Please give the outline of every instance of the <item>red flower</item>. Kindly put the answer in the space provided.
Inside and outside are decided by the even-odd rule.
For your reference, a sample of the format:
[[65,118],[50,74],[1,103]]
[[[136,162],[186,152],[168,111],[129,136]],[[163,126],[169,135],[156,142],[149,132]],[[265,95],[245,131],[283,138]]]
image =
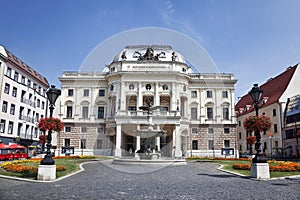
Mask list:
[[38,128],[42,131],[52,130],[58,132],[63,130],[64,126],[63,122],[60,119],[56,118],[49,118],[45,117],[47,118],[41,118],[37,124]]
[[251,144],[251,145],[255,143],[256,141],[256,136],[250,136],[246,138],[247,144]]
[[245,129],[250,132],[255,131],[266,131],[270,129],[272,124],[270,118],[267,116],[264,115],[260,116],[250,116],[244,120],[243,124]]

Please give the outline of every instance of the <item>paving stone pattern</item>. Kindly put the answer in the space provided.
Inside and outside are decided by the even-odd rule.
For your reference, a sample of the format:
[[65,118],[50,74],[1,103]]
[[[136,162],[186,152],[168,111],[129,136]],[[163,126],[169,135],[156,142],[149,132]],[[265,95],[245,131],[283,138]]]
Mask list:
[[85,171],[74,175],[62,180],[50,183],[43,183],[29,182],[0,178],[0,200],[20,200],[27,199],[34,200],[36,199],[41,200],[79,199],[83,200],[102,199],[183,199],[269,199],[300,199],[300,179],[288,179],[261,181],[240,177],[217,170],[218,166],[211,163],[195,162],[190,163],[186,166],[170,166],[166,167],[146,166],[118,166],[109,164],[112,161],[104,161],[89,163],[84,165]]

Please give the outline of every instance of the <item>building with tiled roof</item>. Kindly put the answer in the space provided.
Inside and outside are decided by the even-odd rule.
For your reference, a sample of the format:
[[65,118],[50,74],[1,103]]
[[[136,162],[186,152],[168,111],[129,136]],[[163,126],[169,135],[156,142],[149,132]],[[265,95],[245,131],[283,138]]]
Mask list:
[[47,79],[20,59],[18,58],[4,47],[0,45],[0,109],[0,141],[7,144],[10,143],[19,143],[25,145],[37,144],[40,132],[36,127],[36,122],[42,117],[46,115],[47,102],[46,91],[49,87]]
[[[271,78],[266,82],[259,87],[263,90],[262,96],[259,102],[259,115],[263,114],[269,116],[272,122],[272,126],[271,130],[263,133],[261,133],[262,137],[262,144],[265,154],[271,155],[271,146],[273,150],[273,155],[277,155],[279,151],[284,150],[286,146],[285,141],[285,122],[284,120],[285,116],[285,112],[286,105],[288,98],[292,97],[300,93],[299,89],[300,85],[300,73],[299,64],[292,67],[288,67],[284,72],[273,78]],[[243,126],[243,122],[247,117],[251,115],[255,115],[255,110],[253,105],[253,101],[250,94],[246,94],[236,103],[235,109],[237,117],[238,127],[237,125],[238,141],[238,148],[240,152],[248,152],[249,148],[246,142],[246,138],[254,133],[247,133]],[[249,90],[252,88],[249,86]]]

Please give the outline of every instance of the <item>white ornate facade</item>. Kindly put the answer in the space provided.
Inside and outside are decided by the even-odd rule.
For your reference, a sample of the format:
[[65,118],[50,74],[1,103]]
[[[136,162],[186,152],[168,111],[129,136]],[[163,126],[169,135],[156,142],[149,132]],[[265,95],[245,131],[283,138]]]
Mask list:
[[[163,156],[179,157],[192,155],[207,156],[220,156],[222,147],[236,147],[236,120],[234,116],[234,86],[236,82],[232,74],[216,73],[193,73],[183,57],[169,46],[154,46],[137,45],[125,47],[101,73],[87,72],[64,72],[59,79],[62,87],[62,96],[58,99],[55,112],[65,122],[65,131],[60,133],[57,139],[57,147],[68,146],[75,147],[75,153],[84,155],[91,154],[112,154],[117,157],[130,156],[132,152],[145,149],[149,147],[156,148],[161,151]],[[151,103],[151,109],[149,113],[143,109],[147,101]],[[144,131],[149,134],[139,134]]]

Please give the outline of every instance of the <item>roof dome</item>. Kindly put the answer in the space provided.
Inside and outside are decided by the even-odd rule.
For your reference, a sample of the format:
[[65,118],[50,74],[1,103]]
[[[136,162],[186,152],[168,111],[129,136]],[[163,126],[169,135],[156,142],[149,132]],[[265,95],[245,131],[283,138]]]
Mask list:
[[183,56],[179,53],[173,50],[171,46],[163,45],[128,45],[114,57],[113,62],[124,61],[171,61],[180,62],[186,64],[186,62]]

